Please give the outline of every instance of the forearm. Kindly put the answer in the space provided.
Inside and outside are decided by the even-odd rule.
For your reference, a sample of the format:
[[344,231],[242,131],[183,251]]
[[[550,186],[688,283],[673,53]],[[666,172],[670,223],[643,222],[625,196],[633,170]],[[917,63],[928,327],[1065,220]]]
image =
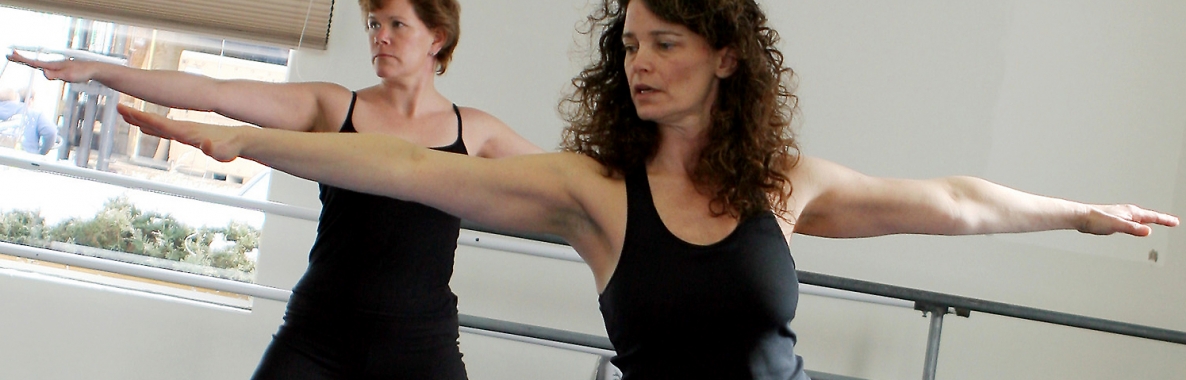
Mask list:
[[209,77],[171,70],[146,70],[111,64],[95,62],[91,79],[115,90],[152,103],[168,107],[204,111],[218,111],[220,97],[218,88],[221,81]]
[[790,174],[798,195],[793,197],[797,203],[789,216],[794,224],[792,232],[815,236],[842,238],[868,237],[895,234],[961,235],[1042,231],[1061,229],[1074,229],[1081,232],[1102,235],[1117,233],[1145,236],[1152,232],[1148,224],[1178,226],[1178,217],[1128,204],[1087,204],[1022,192],[973,177],[951,177],[928,180],[918,180],[870,177],[827,161],[805,156]]
[[356,191],[403,199],[409,195],[410,174],[427,150],[392,136],[351,134],[311,133],[241,127],[237,129],[234,146],[240,146],[238,155],[299,177]]
[[996,184],[979,178],[969,177],[950,177],[942,180],[949,190],[956,209],[954,228],[954,234],[981,234],[1027,232],[1066,229],[1083,230],[1091,207],[1077,202],[1027,193]]

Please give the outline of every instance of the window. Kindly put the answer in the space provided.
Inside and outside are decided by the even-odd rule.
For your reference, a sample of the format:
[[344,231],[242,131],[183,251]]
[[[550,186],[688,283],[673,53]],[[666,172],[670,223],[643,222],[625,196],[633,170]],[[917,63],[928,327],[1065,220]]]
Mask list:
[[[9,243],[250,283],[254,282],[263,212],[112,185],[105,175],[81,179],[5,166],[0,166],[0,241]],[[45,162],[47,166],[67,165],[80,169],[213,194],[264,201],[270,170],[252,161],[216,162],[194,148],[147,136],[122,121],[114,111],[116,102],[179,119],[221,124],[240,123],[211,113],[169,109],[122,95],[95,83],[75,84],[46,80],[39,71],[5,61],[0,77],[0,101],[6,92],[17,96],[0,108],[0,156],[10,162]],[[289,49],[0,7],[0,48],[6,47],[28,56],[51,60],[68,57],[105,61],[139,68],[179,70],[223,79],[238,78],[277,82],[286,80]],[[42,264],[46,272],[124,287],[127,279],[101,280],[95,272]],[[42,154],[35,131],[40,120],[46,120],[56,129],[58,138],[39,142],[50,150]],[[36,261],[5,255],[0,258],[0,267],[29,269]],[[178,292],[160,289],[151,291],[208,301],[210,292]],[[244,307],[243,296],[231,295],[220,303]]]

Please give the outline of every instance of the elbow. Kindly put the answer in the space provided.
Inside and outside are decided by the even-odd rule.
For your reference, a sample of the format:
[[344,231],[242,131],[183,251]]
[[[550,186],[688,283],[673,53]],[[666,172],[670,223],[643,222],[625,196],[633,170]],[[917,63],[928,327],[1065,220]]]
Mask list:
[[943,200],[935,212],[936,216],[935,221],[941,233],[947,235],[965,235],[992,232],[987,229],[991,224],[987,219],[989,215],[982,198],[976,190],[984,180],[973,177],[962,176],[949,178],[944,189],[945,193],[941,198]]

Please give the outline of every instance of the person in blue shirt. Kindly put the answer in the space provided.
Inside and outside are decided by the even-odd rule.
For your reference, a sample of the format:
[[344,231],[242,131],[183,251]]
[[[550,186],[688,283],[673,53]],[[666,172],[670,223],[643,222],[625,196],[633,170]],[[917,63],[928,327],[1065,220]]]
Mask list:
[[0,90],[0,122],[15,123],[22,132],[21,147],[24,151],[41,155],[47,154],[57,141],[58,129],[50,116],[38,111],[30,109],[22,99],[32,101],[32,96],[25,97],[15,90]]

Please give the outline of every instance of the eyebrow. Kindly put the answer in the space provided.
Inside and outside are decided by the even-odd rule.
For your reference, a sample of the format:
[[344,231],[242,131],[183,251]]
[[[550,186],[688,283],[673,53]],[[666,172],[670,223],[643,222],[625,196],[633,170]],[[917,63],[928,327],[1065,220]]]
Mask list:
[[[655,37],[667,35],[668,36],[682,36],[682,34],[675,31],[667,30],[657,30],[648,33],[650,36]],[[624,32],[622,38],[637,38],[636,34],[632,32]]]
[[387,21],[395,20],[403,22],[403,17],[402,17],[398,15],[388,15],[381,17],[375,15],[375,14],[371,13],[369,14],[368,15],[368,19],[380,20]]

